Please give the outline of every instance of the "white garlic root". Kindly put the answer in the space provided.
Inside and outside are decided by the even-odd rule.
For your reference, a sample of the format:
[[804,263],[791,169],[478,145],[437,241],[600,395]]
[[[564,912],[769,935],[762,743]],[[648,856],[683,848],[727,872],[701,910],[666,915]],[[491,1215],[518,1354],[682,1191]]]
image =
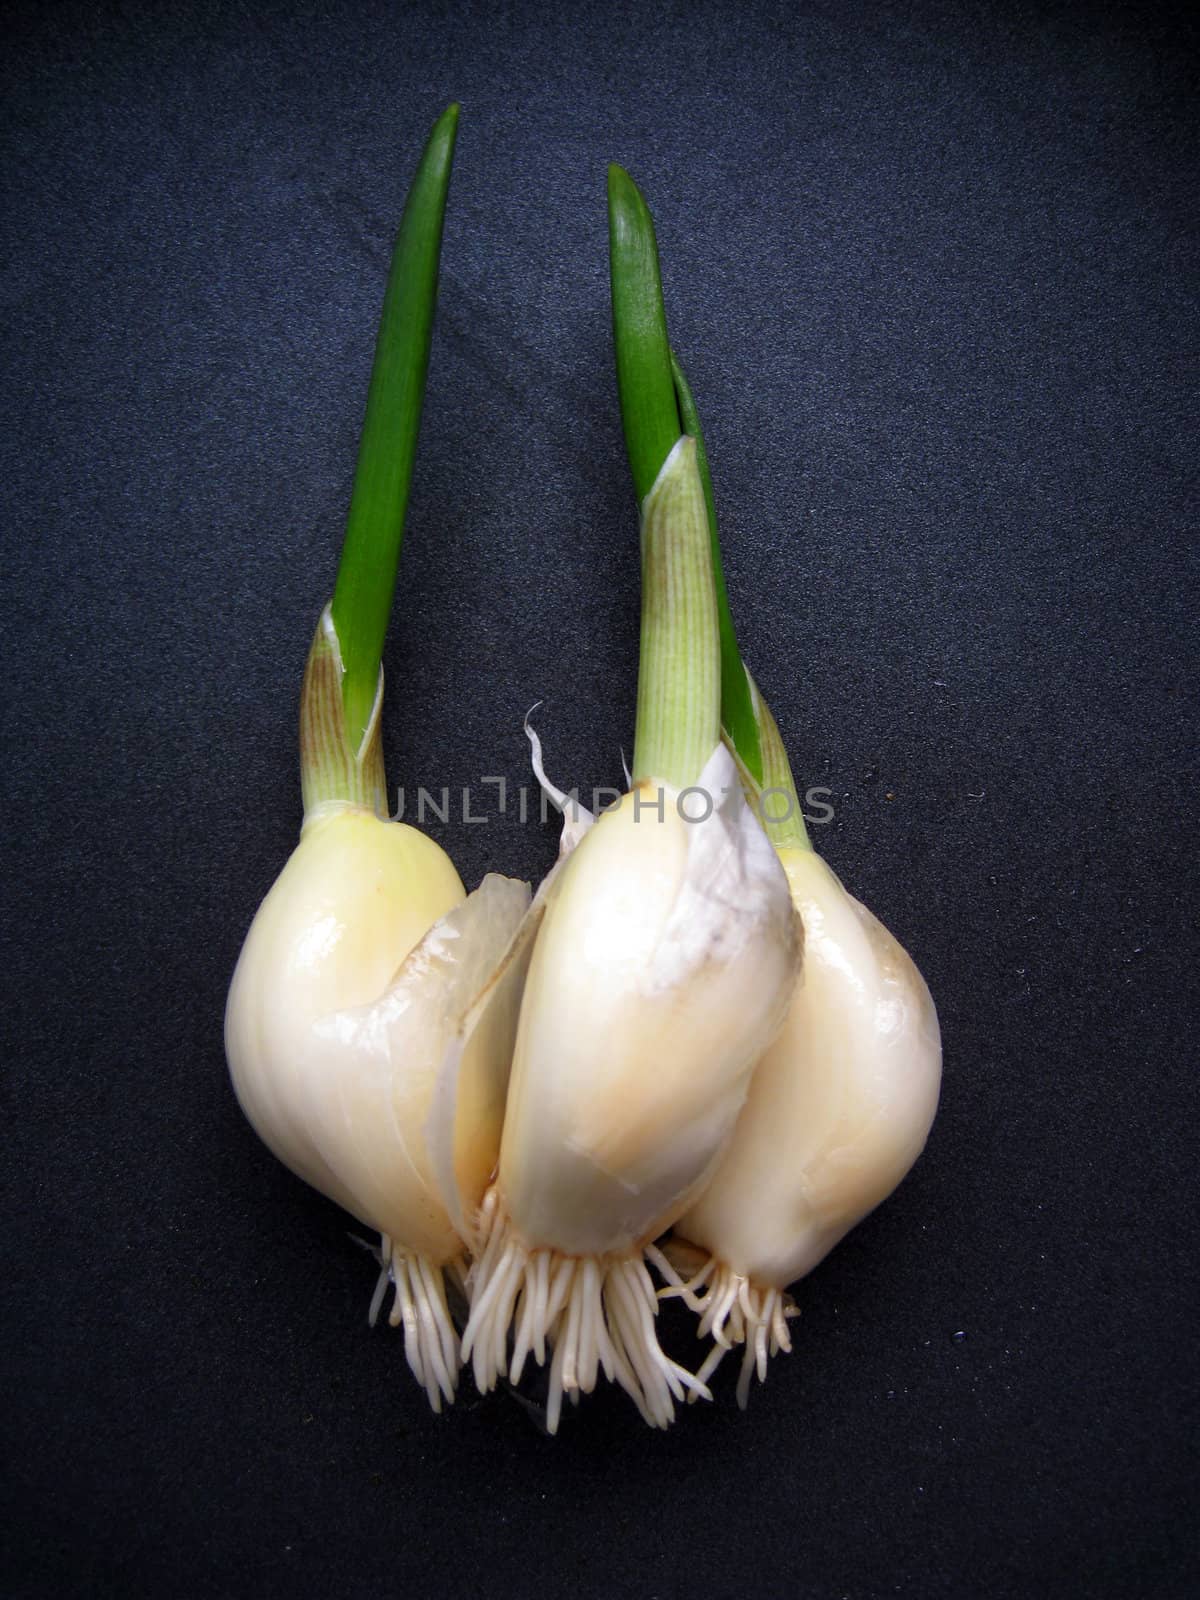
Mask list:
[[461,1259],[442,1267],[398,1245],[383,1234],[380,1247],[381,1270],[369,1311],[369,1325],[375,1326],[390,1284],[394,1289],[394,1300],[387,1320],[392,1328],[403,1325],[405,1354],[409,1368],[426,1393],[433,1412],[440,1413],[443,1401],[454,1403],[460,1365],[459,1342],[447,1302],[445,1276],[448,1272],[462,1281],[465,1269]]
[[667,1286],[659,1291],[659,1299],[678,1297],[700,1317],[697,1337],[711,1337],[715,1343],[695,1376],[706,1383],[735,1344],[744,1346],[736,1394],[739,1407],[746,1410],[752,1378],[756,1372],[760,1382],[765,1382],[769,1356],[791,1352],[792,1344],[786,1322],[800,1313],[789,1293],[772,1285],[759,1286],[711,1256],[690,1279],[682,1280],[663,1252],[652,1246],[646,1254],[667,1281]]
[[[480,1218],[481,1253],[470,1272],[471,1313],[462,1342],[462,1361],[470,1361],[479,1391],[488,1392],[502,1375],[518,1383],[530,1354],[540,1366],[551,1350],[546,1428],[552,1434],[557,1430],[564,1398],[592,1392],[601,1371],[630,1395],[646,1423],[664,1429],[673,1421],[675,1400],[711,1397],[705,1383],[663,1354],[656,1336],[657,1294],[642,1256],[574,1257],[549,1249],[528,1250],[515,1233],[493,1187],[485,1199]],[[508,1352],[509,1327],[515,1330],[511,1359]]]

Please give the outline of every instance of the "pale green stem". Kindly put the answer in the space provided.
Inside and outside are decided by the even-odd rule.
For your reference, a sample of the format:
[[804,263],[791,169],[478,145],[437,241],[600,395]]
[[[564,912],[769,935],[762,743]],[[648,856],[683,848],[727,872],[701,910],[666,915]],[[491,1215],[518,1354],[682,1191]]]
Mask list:
[[699,414],[693,394],[677,357],[673,350],[670,357],[680,418],[684,430],[696,440],[698,465],[703,486],[711,540],[718,613],[722,684],[721,720],[731,745],[757,781],[761,776],[761,757],[757,727],[752,707],[748,672],[741,660],[724,576],[714,496],[706,448]]
[[674,446],[642,506],[642,614],[633,781],[658,780],[679,789],[695,783],[719,739],[721,682],[717,606],[708,518],[694,439],[684,435]]
[[773,715],[760,694],[752,676],[746,668],[757,729],[763,772],[762,783],[758,782],[738,754],[736,747],[726,732],[726,744],[735,758],[747,799],[776,849],[813,849],[804,822],[801,800],[797,791],[789,760]]
[[380,734],[380,716],[383,692],[382,668],[379,672],[376,693],[360,746],[355,746],[349,737],[343,693],[343,662],[329,605],[321,615],[307,660],[301,692],[300,729],[300,757],[304,817],[307,822],[317,809],[331,805],[358,807],[386,816],[386,784]]

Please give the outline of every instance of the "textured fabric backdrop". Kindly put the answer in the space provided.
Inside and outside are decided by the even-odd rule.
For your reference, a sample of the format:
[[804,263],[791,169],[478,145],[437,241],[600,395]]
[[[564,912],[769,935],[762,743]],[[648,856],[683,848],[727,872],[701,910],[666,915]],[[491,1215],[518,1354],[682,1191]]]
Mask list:
[[[1068,4],[283,5],[10,5],[0,57],[4,250],[0,494],[5,570],[5,1205],[2,1586],[5,1595],[814,1596],[1182,1596],[1193,1582],[1194,1324],[1183,1315],[1191,1266],[1195,1043],[1183,1009],[1196,972],[1189,906],[1197,821],[1190,630],[1195,603],[1197,33],[1167,9]],[[632,738],[637,628],[636,515],[619,432],[607,305],[606,162],[626,164],[656,215],[671,328],[705,416],[741,641],[787,739],[801,784],[829,788],[835,817],[813,833],[823,855],[915,954],[941,1010],[944,1100],[926,1155],[903,1188],[800,1287],[796,1347],[740,1416],[731,1382],[659,1437],[618,1392],[596,1394],[548,1441],[503,1393],[432,1416],[405,1368],[399,1334],[365,1326],[374,1273],[340,1213],[273,1162],[237,1111],[222,1058],[222,1003],[245,928],[297,836],[295,704],[311,628],[332,584],[391,238],[426,129],[449,99],[463,103],[429,387],[386,673],[385,743],[392,783],[458,790],[488,774],[529,781],[521,716],[536,699],[549,770],[583,786],[617,782]],[[509,815],[469,824],[431,822],[470,885],[489,867],[536,879],[553,859],[554,831]],[[699,1355],[685,1319],[665,1317],[675,1354]]]

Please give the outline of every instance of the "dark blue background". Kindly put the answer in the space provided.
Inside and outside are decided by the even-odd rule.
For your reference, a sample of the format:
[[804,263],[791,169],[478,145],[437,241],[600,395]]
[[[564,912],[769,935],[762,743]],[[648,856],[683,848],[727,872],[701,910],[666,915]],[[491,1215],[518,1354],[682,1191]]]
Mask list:
[[[0,73],[3,182],[4,865],[6,938],[3,1593],[10,1595],[804,1596],[1182,1596],[1194,1578],[1194,1324],[1185,1314],[1194,1209],[1195,945],[1190,916],[1197,819],[1194,735],[1197,35],[1168,9],[1071,4],[277,5],[6,7]],[[551,1442],[503,1395],[430,1416],[392,1333],[365,1327],[373,1274],[338,1213],[273,1162],[237,1112],[222,1061],[221,1008],[242,935],[297,834],[295,699],[312,624],[331,587],[391,239],[421,140],[449,99],[463,103],[428,397],[387,666],[385,742],[394,784],[527,781],[522,714],[536,698],[550,772],[586,786],[617,781],[634,720],[637,522],[620,440],[608,320],[604,165],[627,164],[656,214],[672,332],[704,412],[742,641],[806,784],[828,785],[837,811],[817,847],[914,953],[939,1003],[947,1055],[942,1113],[914,1176],[801,1287],[795,1350],[740,1416],[730,1390],[654,1436],[619,1393],[594,1396]],[[536,879],[553,858],[553,833],[509,818],[433,827],[471,884],[490,867]],[[678,1318],[665,1335],[683,1356],[698,1349]]]

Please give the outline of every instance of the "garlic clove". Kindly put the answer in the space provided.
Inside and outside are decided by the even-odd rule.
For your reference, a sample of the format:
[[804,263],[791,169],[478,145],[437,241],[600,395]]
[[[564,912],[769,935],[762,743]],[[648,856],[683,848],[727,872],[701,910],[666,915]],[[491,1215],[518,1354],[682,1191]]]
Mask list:
[[[937,1108],[941,1073],[940,1031],[931,996],[915,964],[883,924],[845,890],[836,875],[809,849],[780,851],[806,938],[805,968],[782,1030],[760,1062],[728,1150],[704,1193],[678,1222],[665,1254],[679,1265],[691,1250],[707,1257],[707,1268],[686,1284],[676,1277],[668,1293],[682,1293],[702,1315],[701,1334],[715,1337],[718,1349],[746,1342],[739,1399],[744,1405],[752,1365],[765,1372],[766,1349],[786,1349],[787,1286],[811,1271],[848,1232],[893,1191],[921,1154]],[[719,1357],[716,1350],[703,1370],[710,1373]]]
[[700,814],[707,785],[714,802],[703,820],[687,821],[674,788],[642,784],[600,817],[561,867],[538,934],[523,1000],[496,1185],[483,1204],[484,1242],[471,1276],[472,1311],[462,1346],[485,1390],[506,1370],[508,1325],[516,1327],[515,1371],[530,1351],[539,1361],[551,1349],[551,1423],[565,1394],[590,1390],[601,1368],[629,1391],[649,1421],[665,1426],[692,1377],[662,1355],[653,1332],[654,1299],[642,1251],[704,1184],[735,1124],[755,1062],[784,1018],[798,960],[798,931],[783,869],[744,801],[729,754],[718,745],[692,797]]

